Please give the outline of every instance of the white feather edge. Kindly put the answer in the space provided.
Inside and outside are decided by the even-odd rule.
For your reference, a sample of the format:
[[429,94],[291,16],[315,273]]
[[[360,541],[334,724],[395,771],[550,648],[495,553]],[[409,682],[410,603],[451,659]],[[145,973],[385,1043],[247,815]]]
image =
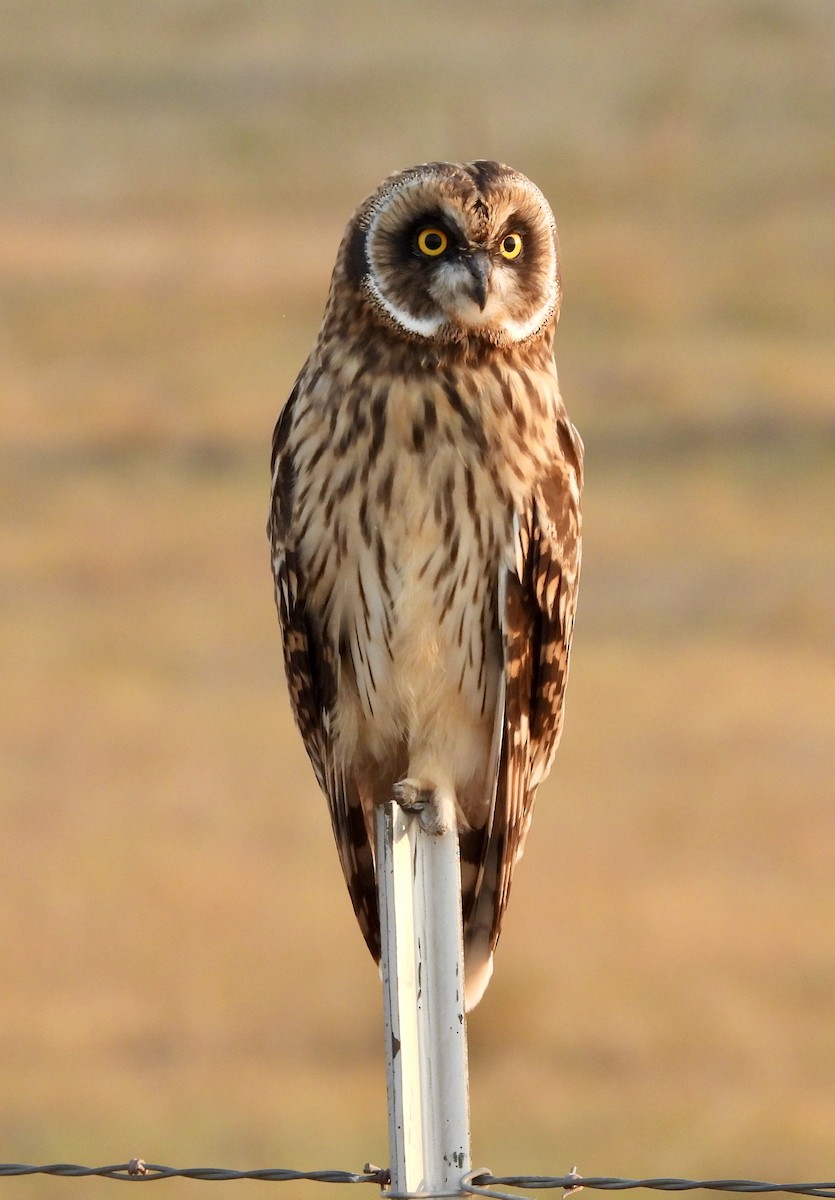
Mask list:
[[402,328],[411,333],[427,339],[433,337],[445,322],[442,318],[420,318],[392,304],[383,294],[371,276],[367,275],[365,279],[365,285],[377,305]]
[[493,732],[491,742],[488,778],[490,782],[492,801],[490,820],[490,830],[495,816],[495,806],[498,784],[498,778],[505,731],[505,709],[506,675],[504,664],[504,616],[506,592],[506,570],[502,567],[499,572],[498,587],[498,604],[500,635],[502,642],[502,666],[497,693]]

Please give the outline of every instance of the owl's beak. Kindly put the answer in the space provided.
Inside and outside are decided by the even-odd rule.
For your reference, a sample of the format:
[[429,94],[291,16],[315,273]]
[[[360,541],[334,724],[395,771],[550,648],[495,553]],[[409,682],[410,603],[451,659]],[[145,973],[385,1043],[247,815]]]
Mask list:
[[475,250],[466,259],[467,268],[471,278],[468,290],[470,296],[478,305],[480,310],[484,310],[487,300],[487,291],[491,270],[490,260],[486,252],[482,250]]

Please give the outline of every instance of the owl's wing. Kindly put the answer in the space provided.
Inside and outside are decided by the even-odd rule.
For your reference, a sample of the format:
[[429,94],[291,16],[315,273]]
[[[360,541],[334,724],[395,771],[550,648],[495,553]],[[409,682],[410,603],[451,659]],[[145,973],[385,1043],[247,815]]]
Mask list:
[[356,916],[372,954],[380,960],[380,939],[374,875],[373,854],[356,785],[335,762],[331,732],[331,716],[337,691],[340,663],[338,651],[323,634],[306,604],[306,585],[296,549],[293,515],[297,470],[288,442],[299,391],[298,382],[279,418],[273,437],[272,462],[272,500],[268,523],[278,614],[282,633],[285,669],[292,709],[305,746],[320,785],[326,796],[340,861]]
[[514,523],[513,568],[503,571],[499,589],[504,668],[497,733],[495,805],[484,854],[482,875],[471,926],[485,936],[489,927],[489,951],[496,947],[516,861],[521,857],[531,819],[536,790],[551,768],[562,728],[565,693],[579,579],[581,551],[579,494],[582,484],[583,446],[579,436],[564,416],[557,423],[562,454],[535,489]]

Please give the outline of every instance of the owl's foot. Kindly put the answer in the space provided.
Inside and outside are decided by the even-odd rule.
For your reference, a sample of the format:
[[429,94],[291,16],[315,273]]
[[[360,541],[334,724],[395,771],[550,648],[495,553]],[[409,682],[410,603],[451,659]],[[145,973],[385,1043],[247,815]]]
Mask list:
[[396,803],[407,812],[415,813],[425,831],[438,837],[456,827],[456,811],[454,799],[440,788],[424,780],[416,778],[406,778],[394,785],[392,795]]

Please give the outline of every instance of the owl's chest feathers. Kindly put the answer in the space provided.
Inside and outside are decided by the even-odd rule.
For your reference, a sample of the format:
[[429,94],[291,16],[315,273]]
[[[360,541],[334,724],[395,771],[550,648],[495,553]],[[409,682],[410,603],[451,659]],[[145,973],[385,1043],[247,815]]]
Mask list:
[[331,405],[310,414],[309,431],[318,426],[319,437],[306,440],[309,461],[298,478],[321,480],[321,488],[300,487],[296,517],[305,574],[309,582],[311,607],[356,684],[359,718],[396,737],[425,719],[428,711],[444,711],[443,697],[453,692],[472,716],[488,720],[494,702],[501,660],[497,599],[500,562],[509,564],[513,513],[542,467],[537,451],[546,450],[536,438],[537,414],[514,412],[514,385],[492,378],[479,394],[442,377],[419,385],[397,378],[361,395],[328,387]]

